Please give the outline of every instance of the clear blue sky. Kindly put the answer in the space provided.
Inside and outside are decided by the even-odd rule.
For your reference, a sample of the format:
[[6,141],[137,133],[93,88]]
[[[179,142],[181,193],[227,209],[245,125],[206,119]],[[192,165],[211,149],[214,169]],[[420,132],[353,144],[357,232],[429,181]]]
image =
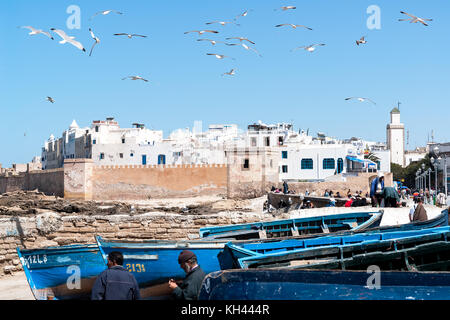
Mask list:
[[[358,136],[368,140],[385,141],[389,112],[400,101],[401,119],[410,133],[410,148],[426,144],[428,133],[434,129],[435,140],[442,142],[449,141],[450,97],[449,82],[450,68],[448,32],[450,28],[450,4],[448,0],[421,1],[409,0],[349,0],[345,1],[319,0],[266,1],[256,0],[95,1],[81,0],[36,1],[6,0],[0,2],[0,90],[1,94],[0,125],[0,163],[7,168],[13,163],[29,162],[34,155],[40,155],[44,141],[53,133],[58,138],[75,118],[81,127],[113,115],[122,127],[131,127],[132,122],[141,122],[154,129],[163,130],[165,137],[176,128],[192,127],[195,120],[202,120],[204,128],[213,123],[236,123],[244,130],[248,124],[261,120],[270,123],[293,121],[296,128],[309,129],[312,134],[320,131],[339,138]],[[70,44],[61,45],[56,33],[54,42],[43,35],[29,36],[27,30],[16,27],[27,25],[48,31],[52,27],[62,29],[83,43],[88,53],[93,42],[88,31],[90,26],[101,40],[90,57]],[[183,34],[187,30],[215,29],[221,33],[202,37],[221,40],[230,36],[245,36],[257,43],[253,46],[263,57],[242,48],[196,41],[198,34]],[[366,22],[370,15],[365,10],[374,3],[381,8],[381,30],[368,30]],[[66,11],[71,4],[81,8],[81,29],[69,30],[65,24],[70,15]],[[429,27],[398,21],[401,10],[432,20]],[[254,10],[240,20],[241,26],[205,25],[211,20],[230,20],[247,9]],[[314,43],[326,43],[312,54],[302,50],[291,52],[293,48]],[[351,95],[372,98],[378,105],[343,100]],[[125,15],[110,14],[89,20],[94,13],[107,9],[121,10]],[[148,34],[148,39],[113,37],[120,32]],[[273,27],[281,23],[305,24],[314,30]],[[149,79],[149,83],[120,79],[135,73]],[[219,60],[205,53],[218,53],[231,56],[237,60]],[[367,35],[368,44],[357,47],[354,40]],[[298,9],[286,11],[273,10],[283,5],[295,5]],[[238,68],[235,77],[221,77],[232,68]],[[55,105],[44,100],[47,95],[56,99]]]

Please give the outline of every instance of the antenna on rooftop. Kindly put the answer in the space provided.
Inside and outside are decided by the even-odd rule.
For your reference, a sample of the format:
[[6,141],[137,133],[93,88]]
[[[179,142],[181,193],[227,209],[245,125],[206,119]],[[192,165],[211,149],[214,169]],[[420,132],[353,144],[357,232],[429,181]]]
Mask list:
[[398,102],[398,109],[400,112],[400,106],[401,102]]
[[407,130],[407,148],[409,151],[409,130]]

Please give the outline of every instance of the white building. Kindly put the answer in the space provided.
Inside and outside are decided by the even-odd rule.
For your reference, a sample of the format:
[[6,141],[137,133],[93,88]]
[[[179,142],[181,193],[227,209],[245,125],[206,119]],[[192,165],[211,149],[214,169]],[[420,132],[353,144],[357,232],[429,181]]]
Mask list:
[[[146,129],[144,124],[134,123],[132,128],[120,128],[115,118],[108,118],[104,121],[93,121],[90,127],[80,128],[74,120],[67,131],[63,133],[62,138],[56,139],[52,136],[45,144],[42,153],[43,169],[62,167],[65,158],[92,158],[97,165],[149,165],[168,164],[172,165],[183,164],[226,164],[226,150],[233,148],[256,148],[269,147],[281,153],[278,165],[281,180],[322,180],[356,172],[380,170],[386,172],[390,172],[390,160],[389,151],[375,143],[356,138],[342,141],[319,132],[315,138],[303,130],[294,131],[292,123],[280,123],[269,125],[259,122],[248,126],[248,131],[242,133],[236,124],[210,124],[207,131],[203,131],[201,121],[196,121],[192,131],[188,128],[174,130],[167,138],[163,138],[163,131]],[[369,147],[375,150],[377,145],[380,149],[376,154],[380,161],[374,162],[364,158],[364,152]]]
[[400,122],[400,112],[398,108],[394,108],[390,113],[391,121],[387,126],[387,146],[390,151],[391,162],[405,167],[404,151],[405,135],[404,124]]
[[64,131],[61,139],[55,139],[53,135],[46,141],[42,150],[42,160],[44,169],[63,167],[64,158],[92,158],[97,165],[145,165],[168,164],[222,164],[226,163],[224,148],[226,144],[239,139],[237,125],[228,125],[224,124],[210,125],[208,131],[201,133],[201,124],[197,122],[193,132],[189,128],[174,130],[167,139],[163,139],[163,131],[146,129],[144,124],[134,123],[132,128],[120,128],[118,123],[112,118],[108,118],[104,121],[93,121],[90,127],[80,129],[74,119],[68,130]]
[[423,159],[424,159],[428,152],[427,147],[418,147],[414,150],[406,151],[405,154],[405,167],[409,165],[413,162],[419,161]]

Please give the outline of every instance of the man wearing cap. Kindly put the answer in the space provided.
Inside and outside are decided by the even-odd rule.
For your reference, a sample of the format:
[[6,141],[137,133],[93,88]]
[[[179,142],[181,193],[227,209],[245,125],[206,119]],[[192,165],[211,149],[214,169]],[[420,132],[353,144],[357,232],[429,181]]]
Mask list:
[[201,287],[202,282],[206,275],[204,271],[200,267],[197,263],[197,258],[195,254],[191,251],[187,250],[183,250],[180,254],[178,258],[178,262],[180,266],[185,272],[186,276],[182,283],[178,286],[176,282],[172,279],[168,281],[169,288],[173,290],[172,295],[175,299],[180,300],[196,300]]

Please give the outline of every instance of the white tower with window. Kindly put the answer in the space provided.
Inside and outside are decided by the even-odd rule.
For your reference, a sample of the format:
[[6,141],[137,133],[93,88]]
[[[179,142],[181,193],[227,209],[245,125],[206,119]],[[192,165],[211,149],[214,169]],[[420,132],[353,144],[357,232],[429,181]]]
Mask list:
[[391,120],[387,127],[387,146],[390,151],[391,162],[402,166],[403,167],[405,166],[404,155],[404,149],[405,135],[404,124],[400,122],[400,112],[398,108],[394,108],[390,113]]

